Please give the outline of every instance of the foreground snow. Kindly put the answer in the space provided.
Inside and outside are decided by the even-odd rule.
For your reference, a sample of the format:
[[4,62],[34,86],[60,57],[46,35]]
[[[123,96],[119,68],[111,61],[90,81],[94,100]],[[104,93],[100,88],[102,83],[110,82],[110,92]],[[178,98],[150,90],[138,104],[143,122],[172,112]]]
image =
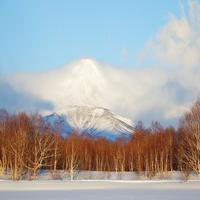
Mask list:
[[18,200],[32,199],[43,200],[49,200],[53,199],[62,200],[66,199],[81,200],[87,200],[92,199],[96,200],[100,199],[111,200],[120,200],[122,199],[129,200],[139,199],[144,200],[146,199],[151,200],[160,199],[164,200],[171,199],[169,200],[178,199],[184,200],[189,199],[199,199],[200,193],[200,181],[190,181],[186,182],[178,181],[104,181],[106,180],[98,181],[53,181],[47,180],[49,181],[21,181],[17,182],[9,181],[0,181],[0,200],[9,200],[13,199]]

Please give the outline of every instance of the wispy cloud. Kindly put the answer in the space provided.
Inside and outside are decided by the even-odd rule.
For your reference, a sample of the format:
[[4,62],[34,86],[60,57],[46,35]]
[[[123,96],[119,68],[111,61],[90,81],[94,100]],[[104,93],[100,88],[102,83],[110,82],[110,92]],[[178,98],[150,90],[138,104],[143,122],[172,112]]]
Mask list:
[[189,3],[189,8],[185,11],[181,5],[182,10],[180,18],[172,15],[168,23],[159,30],[154,38],[150,39],[146,45],[145,49],[141,52],[140,52],[139,56],[144,64],[151,63],[151,65],[157,66],[161,70],[167,75],[168,79],[164,88],[165,94],[163,98],[167,99],[168,103],[165,104],[166,108],[164,113],[163,113],[165,117],[177,117],[184,112],[187,107],[194,101],[199,94],[200,90],[200,84],[199,86],[200,76],[200,8],[200,4],[196,1],[191,0]]
[[178,18],[172,14],[168,23],[157,32],[156,36],[147,43],[145,50],[141,53],[142,59],[146,58],[158,63],[159,60],[163,66],[170,66],[174,68],[176,67],[187,68],[191,69],[192,67],[196,67],[200,62],[200,56],[199,52],[200,48],[200,4],[195,1],[189,1],[189,12],[182,11],[182,15]]

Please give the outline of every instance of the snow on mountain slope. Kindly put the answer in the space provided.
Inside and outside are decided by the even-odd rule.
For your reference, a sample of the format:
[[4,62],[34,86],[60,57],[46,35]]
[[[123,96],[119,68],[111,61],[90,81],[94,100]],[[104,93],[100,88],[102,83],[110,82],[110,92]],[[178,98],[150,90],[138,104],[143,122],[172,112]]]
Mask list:
[[[112,140],[122,137],[126,137],[130,136],[133,132],[133,128],[131,120],[125,118],[114,114],[107,109],[99,107],[83,106],[65,106],[61,111],[45,117],[45,120],[55,127],[59,128],[61,134],[65,136],[74,130],[79,134],[86,134],[93,137],[103,137],[107,139]],[[65,112],[62,111],[65,110]]]
[[56,131],[64,136],[65,136],[74,130],[72,128],[67,121],[65,116],[63,115],[59,115],[55,113],[48,115],[44,117],[44,119],[54,130],[55,131]]

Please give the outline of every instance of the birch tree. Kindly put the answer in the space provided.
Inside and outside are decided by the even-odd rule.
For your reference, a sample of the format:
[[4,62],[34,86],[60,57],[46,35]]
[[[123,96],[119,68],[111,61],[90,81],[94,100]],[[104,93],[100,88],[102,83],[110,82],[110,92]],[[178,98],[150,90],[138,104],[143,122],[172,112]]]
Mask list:
[[180,148],[182,149],[182,153],[181,157],[182,161],[183,164],[188,165],[188,167],[194,171],[199,175],[200,175],[200,100],[199,98],[187,113],[186,112],[182,121],[183,132],[182,137],[180,143]]

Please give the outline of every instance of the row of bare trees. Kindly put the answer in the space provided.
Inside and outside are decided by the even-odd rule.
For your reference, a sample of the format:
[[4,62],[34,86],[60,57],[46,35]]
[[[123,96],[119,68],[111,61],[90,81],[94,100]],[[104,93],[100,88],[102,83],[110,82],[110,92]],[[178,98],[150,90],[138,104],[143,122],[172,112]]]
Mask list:
[[140,121],[136,126],[133,136],[128,140],[119,139],[113,142],[107,140],[102,138],[94,139],[87,137],[79,136],[75,132],[66,138],[62,138],[59,133],[56,132],[45,123],[40,115],[28,115],[25,113],[21,113],[10,115],[4,110],[0,110],[0,175],[9,174],[13,180],[18,180],[27,177],[30,179],[35,179],[40,169],[49,169],[53,175],[56,171],[61,169],[70,174],[72,180],[74,177],[74,172],[78,170],[113,171],[117,172],[122,171],[136,171],[139,175],[145,172],[147,176],[152,177],[158,173],[162,175],[169,171],[178,170],[185,173],[193,171],[200,175],[200,101],[198,100],[192,107],[190,111],[185,114],[181,121],[180,128],[176,130],[173,128],[163,128],[158,122],[152,123],[150,128],[146,129]]
[[20,113],[16,115],[9,116],[7,112],[1,110],[0,119],[0,174],[11,173],[12,179],[16,180],[21,178],[28,173],[30,177],[35,178],[38,170],[49,165],[47,161],[54,155],[50,152],[54,150],[55,143],[54,136],[49,128],[45,124],[42,119],[39,115],[34,115],[30,117],[24,113]]

